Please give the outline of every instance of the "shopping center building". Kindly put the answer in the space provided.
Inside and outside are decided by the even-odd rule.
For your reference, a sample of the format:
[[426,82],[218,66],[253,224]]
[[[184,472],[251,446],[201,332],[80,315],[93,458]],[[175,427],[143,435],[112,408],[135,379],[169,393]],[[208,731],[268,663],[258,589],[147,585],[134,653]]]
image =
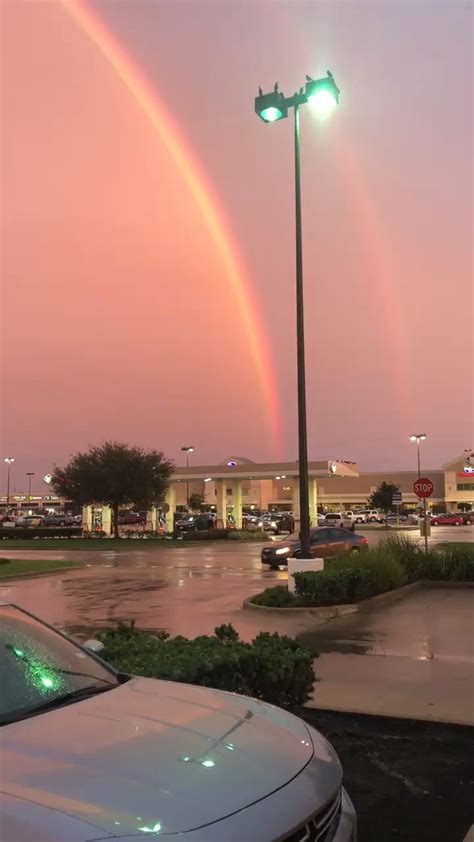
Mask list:
[[[186,511],[188,497],[196,493],[203,495],[207,504],[215,510],[219,520],[224,521],[229,513],[233,514],[237,526],[241,525],[243,512],[255,509],[272,510],[291,510],[299,518],[298,462],[257,463],[243,457],[231,457],[216,465],[177,467],[172,475],[167,494],[165,508],[168,527],[172,528],[175,511]],[[417,477],[417,471],[394,471],[362,472],[355,463],[342,461],[311,461],[309,467],[310,518],[315,523],[317,510],[336,511],[365,507],[370,496],[383,481],[393,483],[402,491],[402,506],[415,507],[419,502],[412,487]],[[474,509],[474,473],[465,470],[464,456],[460,456],[437,469],[423,469],[423,475],[430,477],[434,485],[433,495],[428,501],[428,507],[439,506],[451,512],[468,505]],[[14,493],[10,498],[10,507],[22,510],[41,507],[56,511],[64,502],[51,494],[40,497],[36,495],[29,501],[27,495]],[[94,513],[89,506],[84,511],[84,526],[92,528]],[[110,511],[104,508],[100,519],[107,532],[110,525]],[[152,528],[156,523],[157,511],[149,513],[149,524]],[[0,498],[0,508],[6,509],[6,495]]]

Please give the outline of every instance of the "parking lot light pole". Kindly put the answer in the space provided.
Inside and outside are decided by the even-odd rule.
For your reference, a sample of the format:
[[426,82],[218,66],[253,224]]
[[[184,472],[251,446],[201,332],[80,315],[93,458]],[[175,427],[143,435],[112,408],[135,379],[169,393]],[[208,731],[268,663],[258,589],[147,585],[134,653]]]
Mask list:
[[[419,434],[412,434],[409,441],[416,442],[417,446],[417,455],[418,477],[421,477],[420,443],[428,438],[425,433]],[[423,524],[425,548],[425,552],[428,553],[427,517],[427,509],[426,498],[423,498]]]
[[8,464],[7,475],[7,511],[10,501],[10,484],[11,468],[11,464],[15,461],[13,457],[5,457],[4,462]]
[[421,477],[421,473],[420,450],[420,442],[426,440],[427,437],[425,433],[420,434],[412,434],[409,441],[416,442],[417,446],[417,453],[418,473],[418,477]]
[[309,102],[320,116],[327,116],[338,106],[340,92],[329,70],[326,77],[316,80],[306,75],[306,85],[291,97],[285,97],[276,83],[272,92],[264,94],[261,87],[255,101],[255,112],[266,123],[272,123],[287,117],[289,108],[293,108],[294,116],[294,158],[295,180],[295,232],[296,254],[296,326],[297,348],[297,386],[300,518],[300,558],[311,558],[310,535],[309,489],[308,463],[305,363],[303,272],[301,193],[300,160],[300,132],[299,107]]
[[[189,454],[195,451],[193,446],[183,446],[180,450],[186,453],[186,468],[190,467],[189,466]],[[186,505],[189,510],[189,481],[187,477],[186,486]]]
[[31,502],[31,489],[32,477],[35,475],[34,472],[27,472],[26,474],[28,477],[28,502]]

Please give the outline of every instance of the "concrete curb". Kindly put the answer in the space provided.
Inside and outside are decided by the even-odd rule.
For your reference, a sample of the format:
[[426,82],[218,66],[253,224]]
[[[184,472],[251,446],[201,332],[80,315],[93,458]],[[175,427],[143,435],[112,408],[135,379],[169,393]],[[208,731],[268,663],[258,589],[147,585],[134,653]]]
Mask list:
[[370,610],[373,607],[392,603],[419,589],[426,588],[452,588],[457,589],[474,588],[474,582],[450,582],[427,580],[420,580],[405,585],[397,589],[380,594],[358,603],[332,606],[312,607],[296,607],[284,608],[263,606],[253,603],[251,596],[243,601],[243,608],[247,610],[258,611],[279,616],[291,615],[302,616],[308,615],[326,620]]

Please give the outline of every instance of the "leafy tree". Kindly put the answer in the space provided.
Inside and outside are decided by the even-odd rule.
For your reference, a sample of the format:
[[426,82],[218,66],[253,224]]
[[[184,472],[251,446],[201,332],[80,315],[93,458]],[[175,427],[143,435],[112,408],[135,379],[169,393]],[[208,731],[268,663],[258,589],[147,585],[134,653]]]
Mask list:
[[370,508],[379,509],[388,514],[392,508],[392,498],[394,493],[400,491],[399,486],[390,482],[388,483],[384,481],[369,498],[368,503]]
[[189,497],[188,503],[191,510],[195,512],[201,510],[205,505],[205,498],[203,494],[197,493],[192,493]]
[[87,452],[75,454],[65,467],[55,466],[51,483],[57,494],[79,505],[102,504],[109,505],[113,512],[114,537],[118,539],[118,512],[121,507],[131,504],[140,509],[148,509],[159,504],[163,499],[173,466],[160,451],[153,450],[149,451],[117,442],[110,441],[98,446],[93,447]]
[[458,510],[466,512],[471,510],[471,504],[466,502],[460,502],[462,503],[458,503],[457,508]]

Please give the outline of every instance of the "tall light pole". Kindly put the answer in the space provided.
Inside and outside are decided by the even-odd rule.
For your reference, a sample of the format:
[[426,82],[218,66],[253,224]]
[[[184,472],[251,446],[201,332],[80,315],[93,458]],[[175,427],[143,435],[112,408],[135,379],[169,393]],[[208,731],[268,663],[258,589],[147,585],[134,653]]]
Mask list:
[[[420,442],[426,440],[427,436],[424,432],[420,434],[412,434],[409,441],[416,442],[417,446],[417,457],[418,477],[421,477],[420,443]],[[423,498],[423,530],[425,546],[425,552],[428,553],[428,543],[427,520],[427,509],[426,498]]]
[[[183,446],[180,450],[186,453],[186,468],[190,467],[189,466],[189,454],[194,452],[194,446]],[[188,508],[189,506],[189,481],[187,478],[186,485],[186,502]]]
[[7,475],[7,507],[9,506],[10,498],[10,484],[11,464],[15,461],[14,457],[7,457],[3,460],[8,464]]
[[417,446],[417,455],[418,473],[418,477],[422,476],[421,475],[420,449],[420,442],[426,440],[427,437],[425,433],[419,434],[412,434],[409,441],[416,442]]
[[303,272],[301,193],[300,162],[300,133],[299,106],[310,102],[320,116],[328,115],[338,104],[340,92],[334,80],[332,73],[328,71],[326,77],[316,80],[306,75],[306,85],[291,97],[286,98],[279,89],[276,83],[272,92],[264,94],[261,87],[255,101],[255,111],[265,123],[275,122],[288,116],[288,108],[294,108],[294,139],[296,251],[296,311],[298,434],[299,469],[300,525],[301,558],[311,557],[310,546],[309,482],[308,473],[307,430],[305,367]]
[[31,502],[31,489],[32,477],[35,475],[34,472],[27,472],[26,474],[28,478],[28,502]]

